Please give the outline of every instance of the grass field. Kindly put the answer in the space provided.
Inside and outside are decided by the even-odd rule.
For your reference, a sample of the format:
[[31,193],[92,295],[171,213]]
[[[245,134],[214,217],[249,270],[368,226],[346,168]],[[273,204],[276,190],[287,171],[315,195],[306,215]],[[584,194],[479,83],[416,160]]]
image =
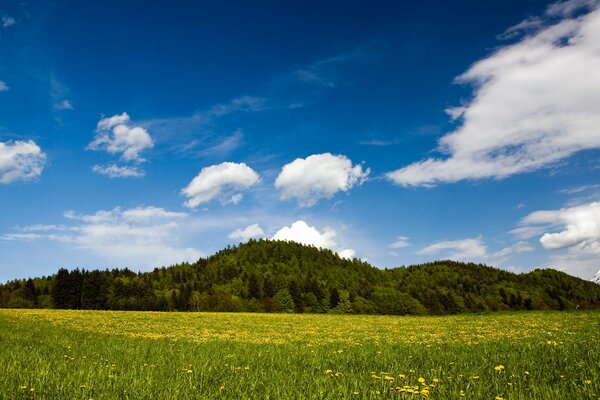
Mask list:
[[539,312],[431,317],[190,313],[164,313],[34,310],[0,310],[0,399],[205,399],[220,398],[243,399],[364,399],[368,398],[421,399],[600,399],[600,312]]

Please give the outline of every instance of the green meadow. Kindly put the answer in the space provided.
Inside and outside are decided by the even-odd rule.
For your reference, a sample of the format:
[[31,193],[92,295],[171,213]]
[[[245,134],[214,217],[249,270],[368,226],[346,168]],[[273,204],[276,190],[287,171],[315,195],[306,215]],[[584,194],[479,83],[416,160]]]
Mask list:
[[2,309],[0,316],[0,399],[428,399],[600,399],[600,311],[473,314],[437,317],[225,313],[189,313],[23,310]]

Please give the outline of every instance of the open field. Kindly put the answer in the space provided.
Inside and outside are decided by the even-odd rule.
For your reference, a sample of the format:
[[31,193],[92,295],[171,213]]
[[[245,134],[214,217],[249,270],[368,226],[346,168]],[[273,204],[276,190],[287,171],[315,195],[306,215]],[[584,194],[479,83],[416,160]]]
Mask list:
[[540,312],[424,317],[205,313],[162,313],[38,310],[0,310],[0,399],[121,399],[288,398],[341,399],[389,398],[404,399],[428,398],[435,399],[600,399],[600,312]]

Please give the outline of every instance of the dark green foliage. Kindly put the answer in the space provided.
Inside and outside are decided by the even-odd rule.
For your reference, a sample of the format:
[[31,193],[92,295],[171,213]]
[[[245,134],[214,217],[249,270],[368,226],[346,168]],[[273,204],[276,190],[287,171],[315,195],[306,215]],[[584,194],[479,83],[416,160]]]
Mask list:
[[272,302],[273,311],[278,312],[289,313],[293,313],[296,307],[292,296],[289,291],[290,290],[284,289],[280,289],[274,296]]
[[509,310],[600,308],[600,285],[573,277],[562,272],[547,269],[518,274],[482,265],[443,261],[414,266],[380,270],[362,261],[342,259],[331,251],[289,242],[261,240],[252,240],[245,244],[227,248],[206,259],[156,269],[150,272],[135,273],[127,269],[98,271],[72,270],[61,269],[51,277],[12,281],[0,286],[0,307],[27,308],[48,308],[179,311],[322,312],[373,314],[444,314]]

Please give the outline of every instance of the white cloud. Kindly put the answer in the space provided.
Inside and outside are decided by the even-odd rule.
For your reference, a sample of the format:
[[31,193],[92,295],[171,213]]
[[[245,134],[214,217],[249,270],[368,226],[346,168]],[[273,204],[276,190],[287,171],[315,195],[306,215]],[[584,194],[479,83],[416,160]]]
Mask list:
[[548,250],[563,250],[567,251],[551,255],[550,259],[557,267],[566,271],[589,279],[598,267],[598,259],[600,259],[600,202],[593,202],[576,206],[554,210],[544,210],[533,212],[521,220],[518,228],[512,232],[518,235],[541,236],[539,240],[542,247]]
[[260,225],[255,223],[244,228],[239,228],[229,234],[228,238],[237,240],[246,241],[252,238],[260,237],[264,235],[264,232]]
[[4,81],[0,81],[0,92],[8,91],[10,88]]
[[330,153],[312,155],[304,159],[299,158],[284,166],[276,179],[275,187],[281,191],[281,199],[284,200],[292,198],[296,198],[300,206],[305,207],[314,206],[321,198],[330,198],[337,192],[350,190],[353,186],[362,184],[370,172],[370,169],[363,170],[362,165],[358,164],[353,166],[352,161],[343,155],[334,155]]
[[517,253],[530,252],[535,250],[532,245],[524,241],[520,241],[512,245],[504,248],[498,251],[493,254],[493,258],[497,259],[497,262],[501,262],[505,260],[510,256]]
[[74,108],[70,100],[66,99],[65,99],[54,104],[54,109],[58,111],[67,110],[73,110]]
[[576,194],[587,191],[600,188],[600,184],[592,184],[588,185],[583,185],[566,189],[560,190],[559,193],[566,194]]
[[224,204],[230,202],[235,204],[242,199],[241,194],[236,192],[247,189],[257,183],[260,179],[259,175],[252,169],[243,163],[224,162],[224,163],[203,168],[197,176],[182,190],[182,194],[189,198],[184,204],[186,207],[193,208],[217,198]]
[[335,238],[337,233],[334,229],[327,227],[321,232],[315,227],[307,225],[305,221],[299,220],[289,226],[285,226],[275,233],[272,239],[274,240],[291,241],[307,245],[311,245],[320,248],[326,248],[336,252],[342,257],[350,259],[355,257],[356,252],[352,249],[345,248],[340,248],[336,242]]
[[449,241],[440,241],[432,244],[418,251],[417,254],[424,255],[444,254],[446,258],[463,261],[473,261],[476,259],[481,259],[487,256],[487,248],[481,239],[481,237]]
[[5,14],[2,18],[2,26],[6,28],[7,27],[9,27],[15,25],[16,21],[13,17],[6,15]]
[[[547,249],[560,249],[575,246],[585,249],[585,248],[596,251],[600,253],[600,201],[568,208],[564,208],[557,210],[549,210],[537,211],[528,215],[520,222],[521,228],[532,228],[535,233],[546,231],[540,238],[540,242],[543,247]],[[548,230],[560,230],[551,234]]]
[[139,154],[144,150],[153,147],[154,143],[148,132],[143,128],[139,126],[130,127],[130,117],[126,112],[119,115],[115,115],[111,117],[102,119],[97,123],[96,135],[94,140],[86,147],[91,150],[104,150],[111,154],[121,153],[122,160],[129,161],[141,162],[145,160]]
[[341,258],[349,259],[351,259],[355,258],[356,254],[355,250],[353,249],[344,249],[337,251],[337,253]]
[[0,142],[0,184],[7,184],[18,181],[26,181],[34,179],[40,176],[46,162],[46,156],[35,142],[31,141],[17,141],[13,142]]
[[92,170],[98,174],[105,175],[111,178],[127,178],[129,177],[140,178],[145,176],[145,171],[144,171],[137,167],[125,166],[121,166],[114,164],[105,166],[97,165],[93,166]]
[[409,239],[408,237],[404,236],[399,236],[397,241],[391,244],[390,247],[394,249],[398,249],[406,247],[410,245],[408,241]]
[[157,207],[141,207],[122,210],[118,207],[111,210],[102,210],[93,214],[83,215],[67,211],[64,216],[72,222],[68,225],[35,225],[18,229],[23,233],[11,233],[0,236],[4,240],[54,240],[96,254],[100,258],[109,260],[117,266],[140,268],[146,269],[186,261],[195,261],[202,256],[201,252],[193,248],[177,246],[177,235],[183,228],[181,222],[187,218],[187,213],[173,212]]
[[[489,178],[501,178],[538,169],[564,159],[581,150],[600,148],[600,13],[598,1],[571,1],[550,7],[541,26],[514,44],[502,47],[487,58],[476,63],[466,72],[457,78],[458,82],[471,84],[475,87],[473,99],[466,105],[448,111],[453,118],[463,118],[458,128],[440,139],[438,151],[447,154],[447,158],[428,158],[387,174],[394,183],[405,186],[430,186],[438,183]],[[589,13],[574,17],[574,10],[583,6],[593,9]],[[556,17],[563,17],[551,26],[547,21],[556,21]]]

